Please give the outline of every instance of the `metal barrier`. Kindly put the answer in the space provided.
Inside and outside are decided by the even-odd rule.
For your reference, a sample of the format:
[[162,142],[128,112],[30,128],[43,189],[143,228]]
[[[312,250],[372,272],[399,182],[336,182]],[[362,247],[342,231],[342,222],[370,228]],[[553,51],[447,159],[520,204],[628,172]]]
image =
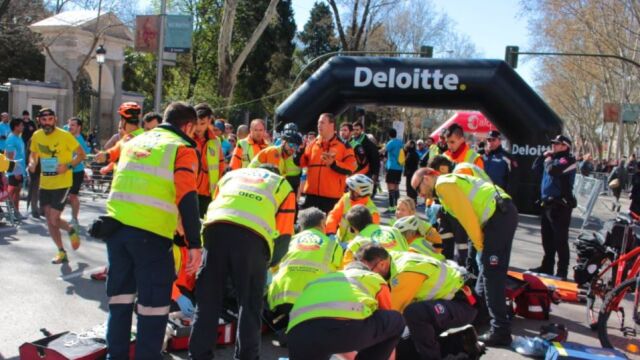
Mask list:
[[113,177],[113,170],[105,171],[109,169],[110,164],[104,164],[96,163],[94,159],[95,155],[88,155],[86,160],[84,161],[85,169],[84,181],[80,189],[80,196],[89,197],[93,200],[99,199],[106,199],[109,193],[111,184]]
[[582,230],[586,227],[591,220],[591,214],[599,196],[599,195],[603,193],[603,180],[590,177],[585,177],[581,175],[576,175],[573,191],[577,201],[577,209],[581,212],[579,216],[583,218],[581,229]]

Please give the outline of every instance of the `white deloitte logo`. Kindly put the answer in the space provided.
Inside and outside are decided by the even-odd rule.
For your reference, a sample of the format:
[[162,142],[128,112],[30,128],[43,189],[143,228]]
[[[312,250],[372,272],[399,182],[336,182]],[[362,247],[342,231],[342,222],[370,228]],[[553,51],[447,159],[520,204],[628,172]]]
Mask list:
[[395,67],[384,71],[373,72],[371,68],[367,67],[356,67],[354,73],[354,87],[365,87],[371,85],[378,88],[421,89],[432,90],[430,89],[454,91],[459,90],[465,91],[466,87],[465,83],[460,85],[458,76],[452,73],[444,74],[438,69],[433,70],[427,69],[415,68],[410,72],[397,71]]
[[532,146],[528,144],[524,145],[512,144],[512,154],[516,155],[531,156],[539,156],[543,154],[550,149],[549,146],[542,145]]

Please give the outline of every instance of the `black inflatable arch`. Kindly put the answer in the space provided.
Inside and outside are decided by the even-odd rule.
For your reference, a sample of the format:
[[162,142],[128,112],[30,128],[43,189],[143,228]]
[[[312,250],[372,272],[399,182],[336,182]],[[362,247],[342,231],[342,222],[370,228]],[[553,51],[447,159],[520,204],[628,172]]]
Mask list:
[[304,130],[314,129],[319,114],[326,112],[340,114],[351,105],[370,104],[438,108],[480,110],[491,120],[512,143],[511,150],[518,164],[515,172],[517,187],[513,192],[516,203],[521,212],[535,212],[534,202],[539,196],[539,177],[532,175],[530,168],[535,157],[545,151],[550,139],[562,131],[562,121],[510,66],[499,60],[467,60],[411,58],[353,57],[338,56],[330,59],[276,109],[278,123],[295,122]]

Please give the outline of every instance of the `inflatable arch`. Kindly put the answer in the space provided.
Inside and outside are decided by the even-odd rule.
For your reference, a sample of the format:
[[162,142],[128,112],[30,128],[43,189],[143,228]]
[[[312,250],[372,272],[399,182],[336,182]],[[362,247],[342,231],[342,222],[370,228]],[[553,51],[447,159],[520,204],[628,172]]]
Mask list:
[[314,129],[319,114],[326,112],[340,114],[350,106],[370,104],[438,108],[480,110],[513,144],[510,150],[518,164],[515,174],[516,188],[511,191],[520,212],[532,213],[536,212],[535,200],[539,197],[539,176],[533,176],[530,169],[535,157],[541,154],[548,148],[550,139],[562,131],[562,121],[510,66],[500,60],[472,60],[411,58],[355,57],[338,56],[330,59],[276,109],[277,123],[296,122],[302,130]]

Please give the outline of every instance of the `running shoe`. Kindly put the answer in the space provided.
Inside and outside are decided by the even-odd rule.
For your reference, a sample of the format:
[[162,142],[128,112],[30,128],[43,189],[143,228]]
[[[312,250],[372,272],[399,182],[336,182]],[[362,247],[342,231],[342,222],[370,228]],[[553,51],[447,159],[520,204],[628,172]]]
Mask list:
[[69,232],[68,231],[70,241],[72,246],[73,250],[77,250],[80,246],[80,238],[78,233],[73,226]]
[[80,229],[78,219],[73,219],[70,221],[70,225],[72,226],[76,233],[79,233]]
[[58,264],[67,263],[68,261],[68,259],[66,251],[62,250],[59,250],[57,254],[51,261],[52,264]]

